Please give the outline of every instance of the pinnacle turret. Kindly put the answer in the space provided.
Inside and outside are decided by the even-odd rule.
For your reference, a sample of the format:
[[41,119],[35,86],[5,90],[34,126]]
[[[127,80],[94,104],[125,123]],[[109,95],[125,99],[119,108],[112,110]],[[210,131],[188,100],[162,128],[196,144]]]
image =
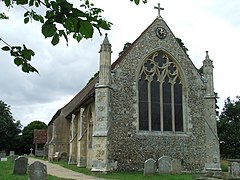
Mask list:
[[106,32],[105,37],[102,44],[101,45],[100,52],[105,51],[111,52],[111,44],[109,42],[108,37]]

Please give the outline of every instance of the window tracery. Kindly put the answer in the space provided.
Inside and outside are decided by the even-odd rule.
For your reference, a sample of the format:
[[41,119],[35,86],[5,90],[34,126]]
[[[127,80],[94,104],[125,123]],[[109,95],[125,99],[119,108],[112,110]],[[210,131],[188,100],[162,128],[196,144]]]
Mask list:
[[167,54],[162,51],[159,51],[145,59],[140,70],[139,77],[138,85],[139,101],[139,130],[158,131],[170,131],[177,132],[175,131],[183,132],[183,110],[182,85],[182,81],[178,66],[172,60]]

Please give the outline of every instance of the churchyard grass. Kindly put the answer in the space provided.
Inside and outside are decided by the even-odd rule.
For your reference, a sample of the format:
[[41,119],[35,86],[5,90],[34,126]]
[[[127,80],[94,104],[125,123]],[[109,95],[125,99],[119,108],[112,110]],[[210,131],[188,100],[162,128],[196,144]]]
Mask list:
[[[8,161],[0,161],[0,179],[3,180],[24,180],[28,179],[28,175],[27,174],[23,175],[15,175],[11,172],[13,172],[13,164],[10,157],[8,157]],[[65,179],[61,179],[63,178],[56,177],[49,175],[48,176],[48,180],[67,180]]]
[[143,176],[143,172],[112,172],[107,174],[99,173],[94,173],[90,171],[92,170],[85,168],[80,168],[75,165],[68,165],[67,162],[61,160],[59,161],[53,161],[53,163],[58,164],[66,168],[70,169],[74,171],[88,175],[94,176],[107,179],[113,179],[124,180],[128,179],[135,180],[143,179],[156,180],[160,180],[158,179],[165,180],[190,180],[192,179],[192,175],[190,174],[181,174],[175,175],[165,174],[159,175],[157,172],[155,175],[151,176]]
[[227,172],[228,170],[228,161],[226,159],[222,159],[221,162],[221,167],[223,172]]

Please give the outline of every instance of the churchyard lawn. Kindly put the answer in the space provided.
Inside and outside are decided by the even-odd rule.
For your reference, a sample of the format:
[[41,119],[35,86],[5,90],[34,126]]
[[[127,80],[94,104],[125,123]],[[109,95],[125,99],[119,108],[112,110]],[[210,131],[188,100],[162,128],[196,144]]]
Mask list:
[[[7,161],[0,161],[0,179],[3,180],[24,180],[28,179],[28,175],[27,174],[23,175],[14,175],[13,172],[13,164],[10,157],[9,156]],[[62,179],[58,177],[53,177],[55,176],[48,175],[48,180],[65,180],[67,179]]]
[[[86,168],[80,168],[75,165],[68,165],[67,162],[61,160],[59,161],[54,161],[52,162],[60,165],[66,168],[70,169],[74,171],[88,175],[94,176],[107,179],[113,179],[124,180],[128,179],[135,180],[143,179],[154,180],[160,180],[158,179],[165,180],[192,180],[194,176],[199,176],[201,175],[185,174],[172,175],[170,174],[165,174],[160,175],[157,173],[153,176],[143,176],[143,172],[114,172],[106,174],[94,173],[90,172],[92,171]],[[221,165],[222,171],[227,172],[228,170],[228,161],[226,160],[221,160]]]
[[128,179],[135,180],[145,179],[152,180],[160,180],[158,179],[165,180],[192,180],[192,174],[188,174],[170,175],[171,174],[159,175],[157,172],[155,175],[151,176],[143,176],[143,172],[113,172],[106,174],[96,173],[92,173],[90,169],[84,168],[80,168],[75,165],[68,165],[67,162],[61,160],[59,161],[54,161],[52,162],[60,165],[62,165],[61,166],[72,170],[77,172],[92,176],[94,176],[107,179],[111,179],[124,180]]

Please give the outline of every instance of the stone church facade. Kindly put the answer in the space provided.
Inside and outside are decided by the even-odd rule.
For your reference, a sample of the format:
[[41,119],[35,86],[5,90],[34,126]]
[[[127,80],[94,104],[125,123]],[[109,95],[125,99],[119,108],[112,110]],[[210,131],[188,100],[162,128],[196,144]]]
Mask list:
[[213,81],[213,63],[207,52],[203,63],[203,73],[201,75],[180,45],[160,14],[153,22],[119,57],[115,62],[111,65],[111,45],[106,34],[100,49],[100,65],[99,74],[88,84],[67,104],[54,115],[48,126],[48,154],[49,160],[56,152],[67,154],[69,164],[75,164],[80,167],[90,167],[92,171],[101,172],[116,170],[130,171],[143,169],[144,161],[150,158],[157,159],[163,156],[169,156],[173,159],[181,159],[183,170],[187,171],[204,170],[220,170],[220,158],[216,124],[215,99]]

